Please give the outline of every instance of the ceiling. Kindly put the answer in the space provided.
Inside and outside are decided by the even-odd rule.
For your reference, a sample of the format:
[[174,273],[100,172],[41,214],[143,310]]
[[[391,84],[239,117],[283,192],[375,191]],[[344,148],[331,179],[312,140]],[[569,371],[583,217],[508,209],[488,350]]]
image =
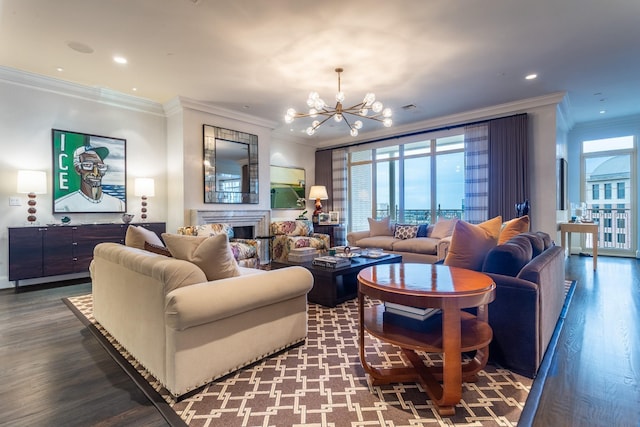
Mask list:
[[[331,104],[337,89],[336,67],[342,67],[342,89],[346,94],[345,104],[358,104],[366,92],[374,91],[378,99],[393,110],[394,125],[402,125],[557,92],[565,92],[571,124],[640,113],[640,0],[399,0],[380,2],[368,0],[326,1],[286,0],[0,0],[0,65],[95,87],[106,88],[162,103],[179,96],[277,122],[276,131],[305,138],[310,119],[300,119],[287,126],[283,117],[289,106],[304,111],[308,94],[313,89]],[[311,141],[349,133],[344,124],[334,123],[321,127]],[[378,122],[365,121],[361,134],[382,127]],[[126,66],[113,62],[114,54],[128,58]],[[533,80],[523,78],[532,72],[539,76]]]

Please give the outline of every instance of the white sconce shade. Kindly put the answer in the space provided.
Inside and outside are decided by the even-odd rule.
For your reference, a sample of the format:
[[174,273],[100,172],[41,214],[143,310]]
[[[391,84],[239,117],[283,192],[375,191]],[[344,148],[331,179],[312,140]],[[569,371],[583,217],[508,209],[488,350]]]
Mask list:
[[36,194],[47,194],[47,187],[46,172],[42,171],[24,170],[19,170],[17,178],[17,193],[23,194],[27,194],[31,193]]
[[309,197],[310,200],[314,200],[318,199],[322,200],[326,200],[329,198],[328,195],[327,190],[325,186],[312,186],[310,190]]
[[135,195],[141,197],[141,219],[146,222],[148,209],[147,208],[147,197],[155,197],[155,190],[154,179],[150,178],[135,178]]
[[36,220],[36,194],[46,194],[47,192],[46,185],[47,187],[46,172],[42,171],[24,170],[19,170],[17,177],[17,192],[23,194],[28,194],[28,214],[27,221],[31,224],[35,224]]
[[309,197],[310,200],[315,200],[315,210],[312,216],[313,223],[318,223],[318,216],[322,211],[322,207],[321,200],[328,200],[328,195],[327,190],[325,186],[319,185],[321,186],[312,186],[310,190]]
[[142,197],[142,196],[153,197],[155,196],[155,187],[153,178],[135,178],[135,195]]

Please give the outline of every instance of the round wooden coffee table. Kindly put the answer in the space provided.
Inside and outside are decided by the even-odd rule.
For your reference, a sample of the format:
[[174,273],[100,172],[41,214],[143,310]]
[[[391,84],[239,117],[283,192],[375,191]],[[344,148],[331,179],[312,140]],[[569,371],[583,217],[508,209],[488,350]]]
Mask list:
[[[488,358],[488,346],[492,338],[492,331],[487,321],[487,305],[494,300],[496,285],[489,276],[475,271],[441,265],[404,263],[369,267],[358,273],[359,335],[360,355],[361,363],[375,385],[403,382],[420,382],[442,415],[453,415],[462,394],[462,381],[475,381],[477,372],[486,366]],[[375,368],[366,361],[364,349],[365,331],[377,338],[400,347],[412,366],[391,368]],[[387,302],[420,308],[439,308],[441,313],[421,321],[385,312],[384,303],[365,308],[364,303],[366,297]],[[432,353],[442,353],[443,363],[442,367],[427,367],[416,351]],[[475,358],[462,364],[462,353],[476,350]],[[477,316],[460,309],[477,306]]]

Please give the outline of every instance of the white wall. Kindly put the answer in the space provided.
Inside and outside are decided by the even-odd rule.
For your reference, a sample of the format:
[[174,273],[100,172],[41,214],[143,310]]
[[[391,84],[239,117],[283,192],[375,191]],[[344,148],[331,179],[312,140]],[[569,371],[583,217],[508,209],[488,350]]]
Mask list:
[[[165,118],[161,106],[122,97],[120,104],[110,93],[90,88],[81,88],[70,85],[63,90],[59,82],[42,80],[38,82],[39,88],[10,81],[5,74],[0,73],[0,127],[2,134],[0,141],[2,152],[0,159],[0,249],[0,288],[14,286],[8,280],[8,251],[7,226],[26,226],[26,195],[16,193],[16,176],[19,169],[45,170],[47,174],[49,193],[37,197],[37,219],[40,224],[59,223],[63,214],[52,214],[52,139],[51,132],[53,128],[126,139],[127,159],[127,210],[140,217],[140,199],[134,195],[134,179],[141,176],[155,178],[156,196],[149,199],[149,221],[164,221],[167,215],[165,162],[167,157],[166,150]],[[121,222],[119,214],[68,214],[73,223]],[[19,197],[23,206],[9,206],[9,197]]]

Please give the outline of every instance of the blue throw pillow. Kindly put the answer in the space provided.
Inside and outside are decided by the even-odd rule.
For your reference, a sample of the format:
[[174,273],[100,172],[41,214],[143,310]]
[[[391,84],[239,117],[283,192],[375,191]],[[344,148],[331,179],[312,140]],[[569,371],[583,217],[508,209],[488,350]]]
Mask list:
[[427,237],[428,229],[428,223],[424,223],[426,224],[420,224],[418,228],[417,235],[417,237]]

